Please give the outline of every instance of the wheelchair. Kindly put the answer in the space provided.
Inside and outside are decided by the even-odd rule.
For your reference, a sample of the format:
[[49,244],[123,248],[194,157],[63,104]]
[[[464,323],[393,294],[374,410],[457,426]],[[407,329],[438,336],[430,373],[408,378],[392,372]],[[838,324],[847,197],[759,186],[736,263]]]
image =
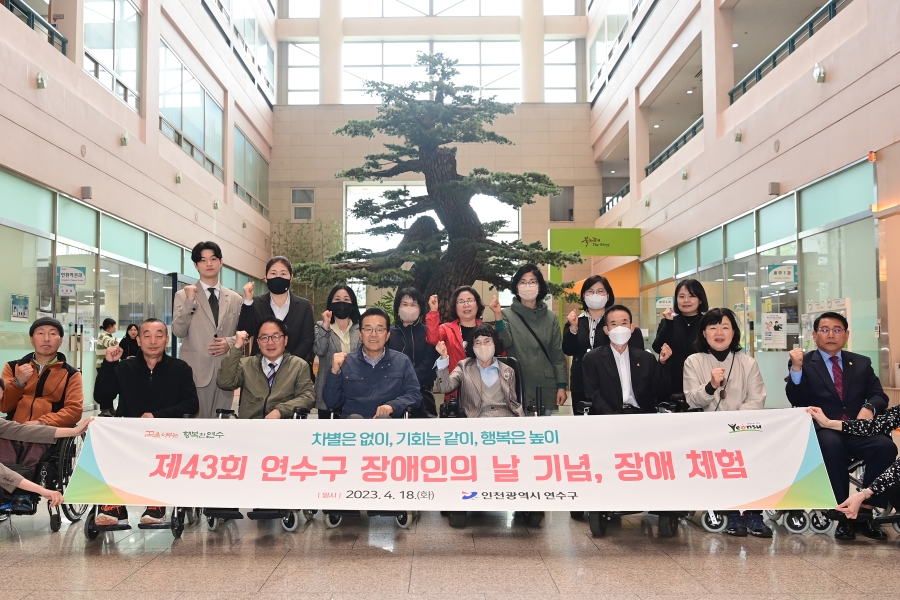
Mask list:
[[[516,388],[515,392],[519,401],[523,403],[524,389],[521,367],[517,359],[512,357],[496,356],[497,360],[509,366],[515,374]],[[466,416],[461,410],[458,400],[451,400],[444,403],[441,408],[441,418],[462,418]],[[453,528],[465,528],[467,524],[467,511],[442,511],[448,518],[448,524]],[[545,511],[522,511],[514,514],[521,516],[528,527],[538,527],[543,522]],[[542,388],[536,387],[535,405],[524,407],[525,415],[537,417],[545,416],[542,398]]]
[[[33,469],[14,465],[10,467],[24,475],[31,481],[47,489],[64,493],[74,471],[75,464],[83,446],[84,435],[59,439],[50,446]],[[63,515],[71,523],[79,521],[87,510],[88,505],[65,503],[52,508],[48,504],[51,531],[56,532],[60,531]],[[39,504],[42,499],[40,495],[30,492],[22,492],[21,495],[28,495],[33,510],[27,511],[14,511],[9,504],[15,492],[11,495],[0,489],[0,522],[8,520],[12,516],[28,516],[36,514]]]

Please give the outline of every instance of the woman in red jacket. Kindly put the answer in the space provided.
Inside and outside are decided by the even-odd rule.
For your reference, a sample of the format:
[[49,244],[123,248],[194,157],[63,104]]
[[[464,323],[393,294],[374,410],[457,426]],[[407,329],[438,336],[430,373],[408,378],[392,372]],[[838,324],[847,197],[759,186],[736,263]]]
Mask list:
[[465,341],[473,329],[478,325],[482,323],[481,316],[485,308],[477,291],[470,286],[461,286],[454,291],[451,298],[450,316],[452,320],[446,323],[440,324],[440,315],[438,311],[438,298],[435,294],[429,298],[429,306],[430,310],[426,317],[426,342],[434,346],[442,340],[446,345],[450,362],[448,369],[452,372],[458,362],[466,358],[465,347]]

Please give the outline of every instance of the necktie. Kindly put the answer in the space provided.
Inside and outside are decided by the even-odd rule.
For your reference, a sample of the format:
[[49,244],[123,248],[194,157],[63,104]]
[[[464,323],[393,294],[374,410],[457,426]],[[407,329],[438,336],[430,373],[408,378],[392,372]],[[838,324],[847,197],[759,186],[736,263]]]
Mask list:
[[215,288],[209,287],[209,303],[210,307],[216,326],[218,326],[219,302],[217,297]]
[[276,369],[276,363],[268,363],[270,370],[267,376],[268,384],[270,388],[273,383],[275,377]]
[[[829,358],[832,363],[832,372],[834,384],[839,397],[843,402],[843,373],[837,356],[833,356]],[[847,420],[848,418],[846,415],[842,415],[842,420]]]

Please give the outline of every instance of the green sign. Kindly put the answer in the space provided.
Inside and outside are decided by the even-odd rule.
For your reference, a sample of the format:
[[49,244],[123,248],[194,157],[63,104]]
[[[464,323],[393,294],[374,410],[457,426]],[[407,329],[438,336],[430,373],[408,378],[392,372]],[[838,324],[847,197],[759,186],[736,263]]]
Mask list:
[[582,228],[578,229],[549,229],[549,248],[554,251],[573,252],[579,252],[584,256],[641,256],[641,230],[636,228]]

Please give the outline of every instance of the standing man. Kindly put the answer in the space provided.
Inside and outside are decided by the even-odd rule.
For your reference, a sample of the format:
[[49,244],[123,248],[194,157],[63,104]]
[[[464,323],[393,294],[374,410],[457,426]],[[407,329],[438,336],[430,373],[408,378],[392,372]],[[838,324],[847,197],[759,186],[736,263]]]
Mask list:
[[223,358],[233,344],[242,303],[240,295],[222,286],[219,282],[219,274],[223,265],[221,248],[214,241],[199,242],[192,250],[191,258],[200,276],[199,284],[186,286],[175,294],[172,327],[174,335],[183,339],[179,357],[191,366],[199,400],[199,418],[215,418],[217,408],[230,409],[233,402],[233,394],[217,387],[215,376]]
[[[843,350],[849,338],[849,327],[845,316],[834,312],[825,312],[814,321],[813,336],[817,349],[805,354],[797,347],[790,352],[789,374],[786,378],[786,396],[794,407],[819,407],[828,419],[844,421],[855,419],[872,419],[877,415],[883,415],[888,408],[888,399],[868,357]],[[817,423],[815,427],[823,458],[838,506],[849,498],[848,456],[866,461],[863,483],[866,488],[894,462],[898,451],[890,437],[883,435],[861,437],[821,427]],[[835,539],[852,540],[857,532],[872,539],[885,540],[887,536],[880,527],[864,517],[853,522],[842,516],[835,533]],[[872,506],[884,506],[885,500],[875,497],[870,505],[864,505],[860,513],[870,517]]]

